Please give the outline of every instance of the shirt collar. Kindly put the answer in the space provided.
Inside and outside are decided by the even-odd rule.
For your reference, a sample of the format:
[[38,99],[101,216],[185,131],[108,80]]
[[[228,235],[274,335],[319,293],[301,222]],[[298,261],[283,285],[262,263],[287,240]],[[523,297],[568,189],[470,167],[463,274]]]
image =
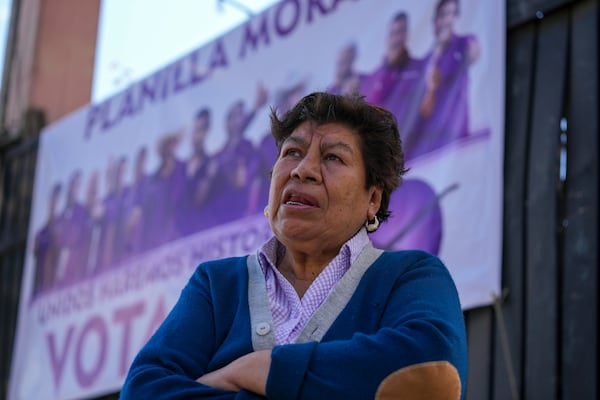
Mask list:
[[[285,246],[273,235],[269,240],[262,245],[257,251],[259,263],[264,274],[265,274],[268,268],[277,269],[277,260],[279,259],[285,254],[286,250]],[[345,267],[347,270],[356,259],[365,246],[370,242],[370,239],[365,228],[361,228],[356,234],[343,244],[335,258],[329,263],[329,265],[341,256],[349,252],[348,263]]]

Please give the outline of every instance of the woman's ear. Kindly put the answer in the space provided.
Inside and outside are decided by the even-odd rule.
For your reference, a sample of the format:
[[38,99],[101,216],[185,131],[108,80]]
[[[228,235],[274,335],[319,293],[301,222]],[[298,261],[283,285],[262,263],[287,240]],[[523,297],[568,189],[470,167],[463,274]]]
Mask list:
[[370,195],[369,204],[367,212],[367,216],[369,220],[373,220],[380,208],[383,190],[380,186],[373,186],[369,189]]

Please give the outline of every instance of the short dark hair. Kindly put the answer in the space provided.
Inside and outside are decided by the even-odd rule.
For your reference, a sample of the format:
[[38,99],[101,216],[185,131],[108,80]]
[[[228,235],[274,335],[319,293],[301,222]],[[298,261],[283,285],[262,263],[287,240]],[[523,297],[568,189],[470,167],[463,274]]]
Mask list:
[[439,16],[440,10],[442,7],[448,3],[455,3],[456,5],[456,14],[458,15],[460,7],[459,0],[438,0],[435,11],[435,16],[433,17],[437,18]]
[[204,107],[196,112],[195,117],[195,118],[199,119],[200,118],[209,118],[210,116],[210,110],[206,107]]
[[404,157],[396,119],[391,112],[383,108],[366,102],[363,96],[354,94],[344,95],[338,95],[322,92],[314,92],[304,97],[291,109],[279,119],[276,109],[271,108],[271,129],[276,142],[279,154],[283,143],[293,132],[300,125],[306,121],[312,121],[320,125],[330,123],[337,123],[345,125],[360,137],[361,149],[365,165],[366,189],[374,185],[382,188],[382,194],[381,205],[377,215],[380,221],[385,221],[391,214],[388,209],[391,194],[401,183],[401,177],[407,171],[404,167]]
[[392,19],[392,22],[396,22],[401,20],[408,21],[408,15],[406,12],[402,11],[398,12],[397,12]]
[[62,184],[60,183],[56,183],[52,186],[51,195],[52,196],[58,196],[62,190]]

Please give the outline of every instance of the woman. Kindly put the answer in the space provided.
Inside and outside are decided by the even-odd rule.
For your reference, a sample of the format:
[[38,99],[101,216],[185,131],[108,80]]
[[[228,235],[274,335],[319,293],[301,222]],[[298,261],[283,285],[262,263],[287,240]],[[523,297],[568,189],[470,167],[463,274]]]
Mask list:
[[157,332],[136,357],[122,391],[122,398],[170,398],[369,399],[395,388],[398,369],[431,361],[442,361],[458,370],[463,387],[466,380],[466,343],[463,318],[456,290],[448,271],[436,257],[420,251],[386,252],[373,248],[367,234],[388,218],[389,199],[404,172],[402,151],[396,123],[392,114],[357,97],[314,93],[305,97],[280,119],[272,112],[272,128],[279,154],[272,173],[267,215],[274,235],[256,254],[201,264],[184,289],[178,302]]

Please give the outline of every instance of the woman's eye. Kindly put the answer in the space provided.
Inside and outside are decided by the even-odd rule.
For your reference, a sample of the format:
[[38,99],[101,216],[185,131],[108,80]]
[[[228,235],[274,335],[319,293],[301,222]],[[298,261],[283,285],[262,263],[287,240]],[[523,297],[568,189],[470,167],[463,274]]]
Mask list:
[[285,150],[284,155],[287,156],[298,156],[301,154],[299,150],[294,148],[290,148],[290,149]]
[[341,158],[334,154],[326,154],[324,158],[329,161],[341,161]]

